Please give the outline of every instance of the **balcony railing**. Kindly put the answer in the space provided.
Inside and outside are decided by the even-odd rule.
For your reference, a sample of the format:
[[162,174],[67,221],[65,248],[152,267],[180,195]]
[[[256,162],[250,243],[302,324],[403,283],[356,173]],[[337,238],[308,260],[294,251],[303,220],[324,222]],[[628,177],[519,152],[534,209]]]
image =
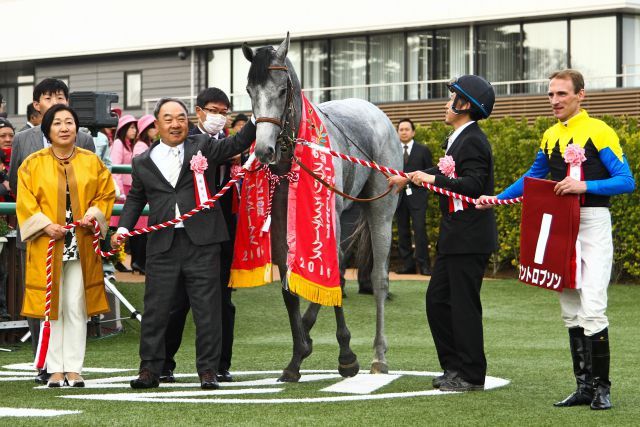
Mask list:
[[[448,96],[446,85],[448,79],[439,79],[437,80],[423,80],[403,82],[335,86],[311,88],[303,88],[303,92],[311,99],[318,102],[352,97],[356,94],[365,94],[361,96],[354,96],[370,100],[375,103],[397,102],[444,98]],[[623,66],[623,73],[613,75],[585,77],[585,85],[588,90],[615,88],[640,87],[640,64],[628,64]],[[522,94],[543,94],[547,92],[548,78],[492,82],[498,96],[503,96]],[[244,92],[228,94],[236,111],[241,111],[251,110],[248,95]],[[145,113],[151,113],[156,102],[161,98],[145,98],[143,101]],[[195,96],[175,96],[186,103],[192,113],[195,109]],[[397,95],[383,100],[383,94],[376,94],[375,89],[386,89]]]

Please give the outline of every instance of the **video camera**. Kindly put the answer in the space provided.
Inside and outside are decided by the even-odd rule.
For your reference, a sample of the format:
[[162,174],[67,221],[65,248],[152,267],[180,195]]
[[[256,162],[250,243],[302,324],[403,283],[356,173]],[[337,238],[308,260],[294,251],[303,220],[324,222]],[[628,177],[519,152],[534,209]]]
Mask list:
[[69,102],[70,107],[77,113],[81,127],[89,128],[94,136],[98,129],[103,128],[116,127],[118,122],[118,117],[111,110],[111,104],[118,101],[119,97],[116,93],[110,92],[79,91],[70,93]]

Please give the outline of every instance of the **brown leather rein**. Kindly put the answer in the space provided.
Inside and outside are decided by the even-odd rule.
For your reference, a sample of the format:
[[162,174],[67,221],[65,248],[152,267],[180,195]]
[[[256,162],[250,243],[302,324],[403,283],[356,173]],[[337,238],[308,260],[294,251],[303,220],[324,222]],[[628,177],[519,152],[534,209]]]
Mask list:
[[[388,189],[383,193],[372,198],[358,198],[345,193],[328,183],[300,161],[292,152],[293,158],[300,167],[303,170],[322,185],[331,191],[349,200],[356,202],[372,202],[388,195],[394,186],[389,185]],[[282,119],[273,118],[271,117],[260,117],[255,120],[256,125],[259,123],[270,123],[275,125],[284,130],[285,125]],[[277,66],[273,65],[268,67],[268,70],[280,71],[284,71],[288,73],[288,66]],[[288,91],[286,105],[288,106],[293,97],[292,93],[293,91],[291,86]],[[386,173],[381,171],[386,178],[389,178]],[[285,107],[285,115],[288,107]]]

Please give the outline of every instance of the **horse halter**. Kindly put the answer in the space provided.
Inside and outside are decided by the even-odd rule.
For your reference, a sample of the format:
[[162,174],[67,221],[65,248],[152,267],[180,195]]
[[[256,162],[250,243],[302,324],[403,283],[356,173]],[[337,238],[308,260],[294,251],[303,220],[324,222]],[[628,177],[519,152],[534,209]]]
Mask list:
[[281,130],[276,140],[283,140],[286,144],[288,148],[293,148],[294,140],[287,134],[287,130],[291,130],[290,120],[293,115],[293,86],[287,66],[272,65],[266,68],[271,71],[284,71],[287,75],[287,86],[286,90],[287,92],[285,106],[281,118],[265,117],[260,117],[255,120],[256,125],[259,123],[270,123],[280,127]]

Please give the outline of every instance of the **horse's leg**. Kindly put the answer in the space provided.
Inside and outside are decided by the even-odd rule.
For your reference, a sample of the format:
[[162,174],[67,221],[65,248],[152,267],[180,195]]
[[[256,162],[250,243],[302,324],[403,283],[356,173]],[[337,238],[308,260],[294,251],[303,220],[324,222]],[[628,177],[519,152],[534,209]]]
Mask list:
[[346,324],[343,307],[334,307],[336,322],[336,337],[340,347],[338,371],[342,377],[354,377],[359,371],[359,365],[356,354],[355,354],[350,347],[351,334]]
[[283,287],[282,292],[283,297],[288,313],[293,342],[293,352],[292,357],[288,365],[283,371],[281,376],[277,381],[286,382],[297,382],[300,378],[300,367],[303,360],[311,354],[312,350],[312,345],[310,340],[308,340],[308,331],[306,331],[300,314],[300,301],[298,296],[291,293]]
[[374,359],[371,366],[371,373],[388,373],[388,367],[386,359],[387,342],[384,330],[384,318],[385,302],[387,298],[389,286],[388,273],[388,261],[391,245],[391,227],[393,210],[383,203],[383,199],[370,204],[367,214],[367,219],[371,240],[371,252],[373,256],[373,264],[371,277],[376,305],[376,334],[374,342]]
[[286,290],[286,275],[287,271],[286,264],[288,248],[286,239],[287,231],[287,202],[288,186],[281,184],[277,189],[274,195],[272,217],[272,260],[274,265],[278,265],[282,283],[282,293],[289,319],[293,344],[293,350],[290,362],[283,371],[279,381],[286,382],[297,382],[300,378],[300,367],[303,359],[309,356],[312,350],[311,341],[306,340],[308,335],[303,325],[301,314],[299,297]]

